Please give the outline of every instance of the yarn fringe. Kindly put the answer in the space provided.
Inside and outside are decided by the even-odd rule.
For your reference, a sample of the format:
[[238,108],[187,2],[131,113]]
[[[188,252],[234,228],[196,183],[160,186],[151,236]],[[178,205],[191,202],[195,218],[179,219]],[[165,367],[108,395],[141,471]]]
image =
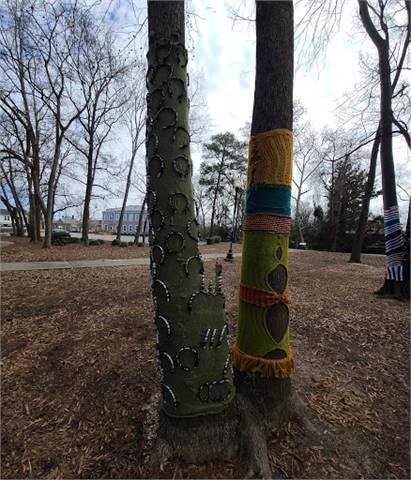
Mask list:
[[262,377],[274,379],[284,379],[289,377],[294,367],[294,358],[290,349],[286,358],[280,359],[268,359],[247,354],[241,351],[235,343],[232,349],[232,365],[240,371],[258,375]]

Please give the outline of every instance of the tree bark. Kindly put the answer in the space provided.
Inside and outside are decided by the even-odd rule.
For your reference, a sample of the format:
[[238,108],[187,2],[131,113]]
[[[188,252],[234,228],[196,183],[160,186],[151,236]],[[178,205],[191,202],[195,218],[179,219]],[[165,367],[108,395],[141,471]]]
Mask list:
[[366,186],[365,187],[361,211],[354,239],[350,258],[350,262],[355,263],[361,263],[361,257],[368,220],[370,202],[374,188],[377,162],[380,142],[380,130],[378,127],[373,144],[371,154],[370,163]]

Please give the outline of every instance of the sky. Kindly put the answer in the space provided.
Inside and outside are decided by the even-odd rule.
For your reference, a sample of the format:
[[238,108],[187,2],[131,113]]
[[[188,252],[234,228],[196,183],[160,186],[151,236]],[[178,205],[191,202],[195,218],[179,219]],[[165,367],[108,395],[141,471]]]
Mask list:
[[[255,61],[255,35],[254,22],[233,20],[232,8],[243,15],[252,14],[253,0],[189,0],[187,7],[189,12],[186,44],[190,54],[188,68],[189,73],[194,73],[202,78],[202,90],[209,118],[207,134],[210,135],[229,130],[240,137],[243,126],[251,120],[254,89]],[[297,64],[294,83],[294,98],[300,100],[306,109],[306,116],[318,130],[337,125],[335,115],[339,100],[344,93],[353,89],[360,78],[359,53],[374,51],[370,40],[358,31],[357,0],[346,0],[339,30],[330,41],[327,47],[316,61],[301,66]],[[138,0],[106,0],[115,30],[122,32],[125,42],[138,28],[138,24],[143,23],[146,16],[145,2]],[[403,141],[395,141],[394,152],[398,165],[397,169],[406,187],[411,185],[410,155]],[[195,172],[201,162],[201,148],[192,145],[192,154]],[[116,148],[124,151],[122,155],[127,155],[127,138],[116,141]],[[120,206],[121,201],[109,199],[100,208]],[[141,30],[142,53],[146,47],[146,23]],[[298,59],[305,59],[305,52],[302,44],[296,44]],[[378,214],[381,210],[382,198],[373,201],[372,208]],[[133,192],[129,203],[138,203],[140,194]],[[405,213],[406,203],[400,201],[400,205]],[[297,8],[295,15],[297,19],[301,13]]]

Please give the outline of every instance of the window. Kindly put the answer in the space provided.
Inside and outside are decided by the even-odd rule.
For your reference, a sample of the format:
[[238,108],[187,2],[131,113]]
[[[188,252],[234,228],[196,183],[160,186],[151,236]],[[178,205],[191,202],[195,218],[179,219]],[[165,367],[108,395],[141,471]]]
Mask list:
[[108,230],[108,226],[106,223],[104,226],[104,230],[107,231]]
[[127,225],[123,225],[123,231],[126,232],[127,230]]
[[133,230],[133,229],[132,225],[129,225],[129,232],[132,232]]

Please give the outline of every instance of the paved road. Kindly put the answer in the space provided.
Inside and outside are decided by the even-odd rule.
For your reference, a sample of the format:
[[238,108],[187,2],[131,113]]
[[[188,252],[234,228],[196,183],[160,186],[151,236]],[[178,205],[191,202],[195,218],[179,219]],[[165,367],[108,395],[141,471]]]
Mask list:
[[[89,240],[102,240],[110,242],[111,242],[117,237],[114,235],[107,235],[95,234],[89,233],[88,238],[89,236]],[[122,242],[133,242],[135,236],[133,235],[123,235],[120,237]],[[71,237],[77,238],[81,238],[82,233],[74,232],[70,232]],[[146,237],[146,241],[148,241],[148,237]]]
[[[126,259],[109,259],[61,261],[45,262],[20,262],[0,263],[0,272],[13,271],[23,271],[44,270],[63,269],[86,268],[117,267],[128,267],[149,265],[149,258]],[[225,253],[208,253],[202,255],[203,260],[222,259],[225,257]],[[232,254],[236,257],[241,256],[240,252]]]

